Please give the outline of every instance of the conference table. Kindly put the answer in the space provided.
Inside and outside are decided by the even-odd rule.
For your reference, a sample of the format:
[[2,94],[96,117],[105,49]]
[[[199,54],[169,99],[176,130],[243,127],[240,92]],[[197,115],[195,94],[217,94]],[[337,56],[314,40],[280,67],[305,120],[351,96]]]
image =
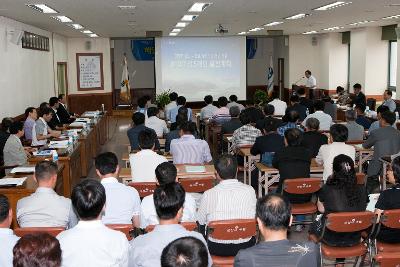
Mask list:
[[[255,156],[250,153],[250,152],[252,145],[247,145],[249,146],[242,146],[238,148],[237,149],[237,154],[244,157],[244,184],[249,183],[247,184],[251,185],[251,175],[252,171],[256,169],[256,167],[255,163],[260,160],[260,155]],[[247,182],[247,178],[248,176],[248,180]]]

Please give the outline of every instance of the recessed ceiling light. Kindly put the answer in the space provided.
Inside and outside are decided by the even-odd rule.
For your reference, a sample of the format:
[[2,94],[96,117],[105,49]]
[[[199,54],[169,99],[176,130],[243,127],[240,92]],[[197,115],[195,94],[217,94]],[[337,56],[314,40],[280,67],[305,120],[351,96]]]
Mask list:
[[325,31],[332,31],[342,29],[345,27],[333,26],[335,27],[331,27],[323,29]]
[[199,16],[197,15],[184,15],[181,20],[184,21],[193,21]]
[[310,16],[310,14],[301,13],[288,17],[287,17],[284,19],[291,20],[300,19]]
[[195,3],[194,3],[188,11],[191,12],[201,12],[203,11],[213,3],[205,3],[197,2]]
[[353,26],[365,24],[370,23],[375,21],[364,20],[366,21],[361,21],[348,24],[348,25]]
[[123,10],[132,10],[136,8],[136,6],[132,5],[122,5],[117,7],[120,9]]
[[170,35],[168,36],[177,36],[178,34],[179,33],[172,32],[168,34]]
[[302,33],[302,34],[306,35],[311,34],[315,34],[318,32],[316,31],[310,31]]
[[174,33],[178,33],[182,30],[180,29],[174,28],[176,29],[174,29],[170,32]]
[[386,20],[391,19],[395,19],[400,18],[400,15],[392,15],[394,16],[383,17],[382,19]]
[[245,32],[239,32],[238,35],[244,35],[248,33],[244,31]]
[[264,25],[262,26],[269,27],[279,25],[283,23],[284,22],[280,22],[276,21],[277,22],[272,22]]
[[93,37],[99,37],[97,34],[93,33],[94,34],[89,34],[89,37],[95,38]]
[[185,27],[190,23],[183,22],[178,22],[175,27]]
[[84,27],[82,25],[78,24],[71,24],[68,26],[70,26],[75,29],[80,30],[78,29],[83,29]]
[[82,33],[87,34],[92,34],[93,32],[89,30],[85,30],[83,31],[82,32]]
[[250,32],[254,32],[259,31],[264,29],[265,28],[256,27],[254,28],[249,30]]
[[352,3],[353,2],[337,1],[314,9],[312,10],[321,11],[325,11],[340,7],[347,5]]
[[51,18],[55,19],[63,23],[69,23],[73,22],[69,17],[63,16],[51,16]]
[[54,14],[58,13],[57,11],[48,6],[44,4],[27,4],[27,6],[33,9],[42,13],[50,14]]

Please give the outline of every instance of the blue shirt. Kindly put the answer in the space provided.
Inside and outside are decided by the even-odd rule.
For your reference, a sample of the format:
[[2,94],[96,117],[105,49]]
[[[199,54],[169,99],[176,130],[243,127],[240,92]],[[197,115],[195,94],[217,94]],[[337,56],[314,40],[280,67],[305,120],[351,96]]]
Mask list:
[[371,125],[371,121],[364,116],[363,115],[359,115],[356,120],[356,123],[364,127],[365,130],[369,129]]
[[[127,131],[128,138],[131,146],[131,150],[138,150],[140,149],[139,144],[138,136],[140,132],[146,129],[153,131],[155,135],[156,135],[155,131],[152,129],[147,127],[143,124],[142,124],[132,128]],[[159,150],[160,146],[159,141],[160,140],[156,139],[155,146],[155,150]]]
[[[175,123],[176,121],[176,117],[178,113],[179,108],[183,106],[182,105],[178,105],[178,106],[170,110],[169,118],[170,118],[171,123]],[[190,108],[186,108],[188,109],[188,121],[191,121],[192,115],[192,110]]]
[[302,131],[304,130],[301,127],[295,123],[291,122],[287,122],[286,124],[278,128],[277,131],[279,135],[284,136],[285,131],[288,129],[297,128]]

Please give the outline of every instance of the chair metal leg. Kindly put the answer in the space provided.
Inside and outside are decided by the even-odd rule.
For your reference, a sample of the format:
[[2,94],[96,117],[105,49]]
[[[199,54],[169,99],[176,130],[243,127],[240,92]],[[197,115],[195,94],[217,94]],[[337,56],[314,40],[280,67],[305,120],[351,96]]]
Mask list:
[[[359,256],[357,256],[354,262],[354,263],[353,267],[356,267],[359,259]],[[364,255],[361,261],[362,263],[363,261]]]

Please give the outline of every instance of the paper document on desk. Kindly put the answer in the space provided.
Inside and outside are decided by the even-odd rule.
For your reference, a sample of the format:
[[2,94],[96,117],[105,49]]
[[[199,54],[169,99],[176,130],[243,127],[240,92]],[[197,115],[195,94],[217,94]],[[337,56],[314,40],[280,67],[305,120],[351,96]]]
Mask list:
[[185,167],[185,171],[188,173],[205,173],[205,170],[206,172],[205,166],[198,166],[186,165]]
[[14,174],[17,173],[33,173],[35,171],[35,167],[33,166],[31,167],[16,167],[12,169],[10,173]]
[[79,122],[76,121],[72,123],[68,126],[73,127],[83,127],[88,123],[84,122]]
[[2,179],[0,179],[0,186],[8,185],[12,185],[21,186],[27,178],[28,177],[13,178],[9,178],[5,177]]
[[42,151],[37,151],[33,152],[33,155],[36,156],[51,156],[53,152],[51,151],[53,150],[44,150]]
[[90,123],[91,119],[89,118],[78,118],[74,121],[77,122]]
[[68,146],[68,142],[70,141],[66,140],[62,140],[64,141],[50,141],[49,148],[67,148]]
[[368,211],[374,212],[375,210],[375,206],[379,198],[380,194],[381,193],[375,193],[373,194],[369,194],[369,202],[366,209]]

